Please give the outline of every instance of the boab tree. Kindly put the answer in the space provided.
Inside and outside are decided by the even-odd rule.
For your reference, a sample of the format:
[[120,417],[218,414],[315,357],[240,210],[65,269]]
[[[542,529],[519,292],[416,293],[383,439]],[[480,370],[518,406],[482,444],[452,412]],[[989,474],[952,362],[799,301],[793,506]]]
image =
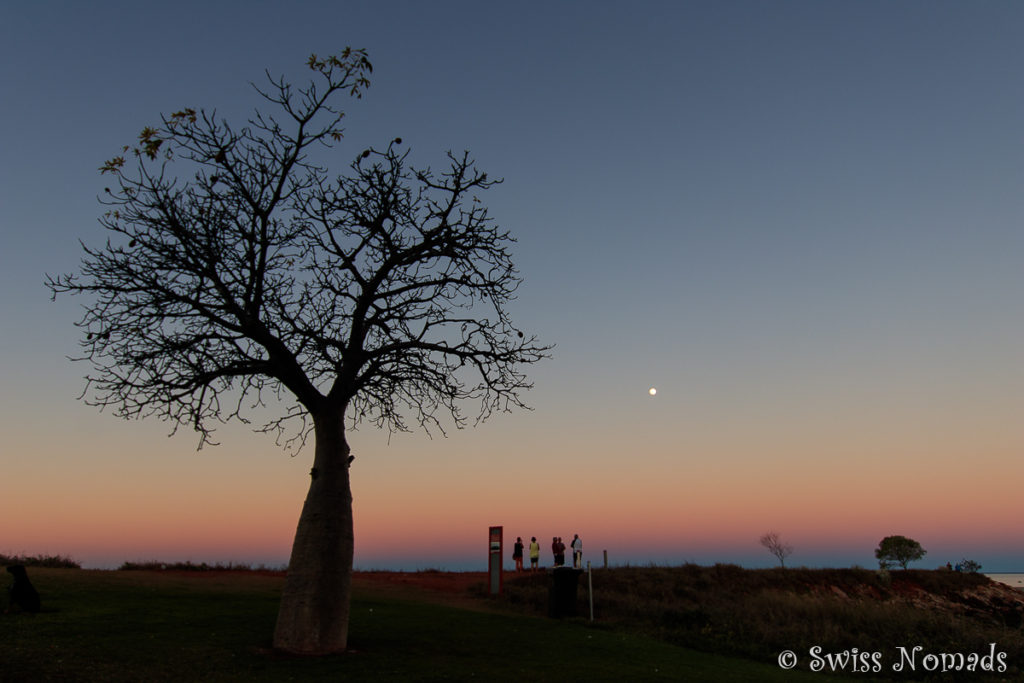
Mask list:
[[313,434],[314,449],[309,490],[299,519],[274,636],[276,648],[315,655],[346,648],[353,555],[353,526],[347,430],[362,422],[393,430],[466,425],[463,402],[475,402],[477,422],[498,411],[524,406],[519,393],[530,387],[522,367],[546,357],[548,348],[513,325],[507,307],[521,281],[508,251],[513,237],[496,226],[477,196],[495,184],[467,156],[449,153],[443,172],[412,168],[397,137],[383,148],[360,149],[344,174],[334,177],[312,159],[312,150],[342,141],[342,112],[333,104],[341,95],[362,96],[372,67],[364,51],[348,49],[336,57],[309,59],[313,79],[301,89],[268,74],[266,85],[253,87],[277,113],[256,112],[240,130],[205,110],[183,109],[142,130],[137,143],[100,168],[115,179],[102,201],[109,208],[100,220],[109,237],[102,247],[85,246],[80,273],[46,278],[52,293],[84,294],[88,301],[81,321],[83,358],[91,364],[84,399],[127,418],[152,415],[197,429],[202,447],[219,421],[252,419],[246,407],[267,407],[267,398],[284,398],[284,407],[262,430],[284,435],[286,445],[300,446]]

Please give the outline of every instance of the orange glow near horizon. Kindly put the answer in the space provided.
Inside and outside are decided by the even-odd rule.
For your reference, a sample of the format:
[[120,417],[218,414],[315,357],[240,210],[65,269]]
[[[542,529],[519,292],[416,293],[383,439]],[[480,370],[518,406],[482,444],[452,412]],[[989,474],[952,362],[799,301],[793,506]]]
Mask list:
[[[589,440],[567,438],[572,429],[553,430],[537,415],[527,415],[527,430],[515,434],[506,423],[431,440],[418,435],[397,435],[389,446],[385,435],[364,431],[352,434],[357,566],[394,563],[438,565],[479,554],[488,525],[503,525],[509,547],[516,536],[537,536],[546,554],[551,537],[580,534],[591,558],[607,548],[614,561],[642,562],[659,557],[710,558],[745,553],[758,562],[760,535],[772,529],[797,548],[795,562],[803,556],[853,553],[865,567],[873,564],[872,549],[883,536],[900,532],[925,543],[968,548],[1024,546],[1016,524],[1024,505],[1015,490],[1024,468],[1012,458],[1013,438],[975,444],[969,466],[965,466],[966,436],[916,443],[901,435],[886,434],[900,448],[899,457],[876,436],[852,437],[821,457],[817,433],[767,439],[763,434],[718,437],[695,429],[673,440],[664,435],[633,439],[598,429]],[[182,438],[153,440],[153,427],[129,423],[118,431],[78,443],[74,458],[53,459],[61,465],[44,471],[28,460],[13,461],[8,473],[22,485],[5,494],[5,503],[17,513],[2,520],[2,552],[70,554],[90,564],[144,559],[286,563],[308,481],[309,452],[290,459],[261,437],[233,432],[223,446],[195,453]],[[755,450],[752,438],[766,445]]]

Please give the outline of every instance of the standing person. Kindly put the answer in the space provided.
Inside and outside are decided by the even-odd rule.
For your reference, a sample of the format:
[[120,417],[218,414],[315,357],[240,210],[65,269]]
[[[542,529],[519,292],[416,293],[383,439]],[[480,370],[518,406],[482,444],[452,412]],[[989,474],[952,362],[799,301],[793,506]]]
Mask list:
[[513,550],[513,559],[515,563],[515,572],[523,572],[523,554],[524,546],[521,537],[517,537]]
[[558,566],[565,566],[565,551],[566,547],[561,537],[557,537],[558,553]]
[[551,547],[553,555],[553,566],[560,566],[559,558],[558,541],[558,537],[553,537]]
[[571,544],[573,552],[573,566],[576,568],[582,568],[582,542],[578,535],[579,534],[574,534],[574,538]]
[[531,567],[531,571],[534,571],[538,570],[539,557],[540,551],[540,546],[535,537],[531,537],[531,542],[529,548]]

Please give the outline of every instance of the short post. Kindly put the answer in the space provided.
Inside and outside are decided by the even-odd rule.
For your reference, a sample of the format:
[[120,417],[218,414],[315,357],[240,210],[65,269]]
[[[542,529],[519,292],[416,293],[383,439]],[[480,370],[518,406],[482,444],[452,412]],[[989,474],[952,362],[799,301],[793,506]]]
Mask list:
[[592,578],[591,563],[588,559],[587,563],[588,583],[589,606],[590,610],[590,621],[592,622],[594,619],[593,600],[592,585]]

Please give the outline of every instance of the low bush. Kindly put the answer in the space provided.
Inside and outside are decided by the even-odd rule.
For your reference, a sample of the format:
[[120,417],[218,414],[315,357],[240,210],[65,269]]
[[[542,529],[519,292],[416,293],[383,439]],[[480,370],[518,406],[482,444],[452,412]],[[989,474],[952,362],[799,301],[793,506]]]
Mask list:
[[21,565],[27,567],[39,567],[73,569],[81,569],[80,564],[72,558],[65,556],[37,555],[33,556],[23,555],[10,555],[0,554],[0,566],[4,566]]
[[185,571],[192,572],[225,571],[237,572],[242,571],[253,572],[284,571],[283,568],[271,568],[264,565],[253,566],[249,564],[239,563],[221,563],[209,564],[204,562],[196,564],[190,561],[169,563],[154,560],[144,561],[124,562],[117,570],[122,571]]

